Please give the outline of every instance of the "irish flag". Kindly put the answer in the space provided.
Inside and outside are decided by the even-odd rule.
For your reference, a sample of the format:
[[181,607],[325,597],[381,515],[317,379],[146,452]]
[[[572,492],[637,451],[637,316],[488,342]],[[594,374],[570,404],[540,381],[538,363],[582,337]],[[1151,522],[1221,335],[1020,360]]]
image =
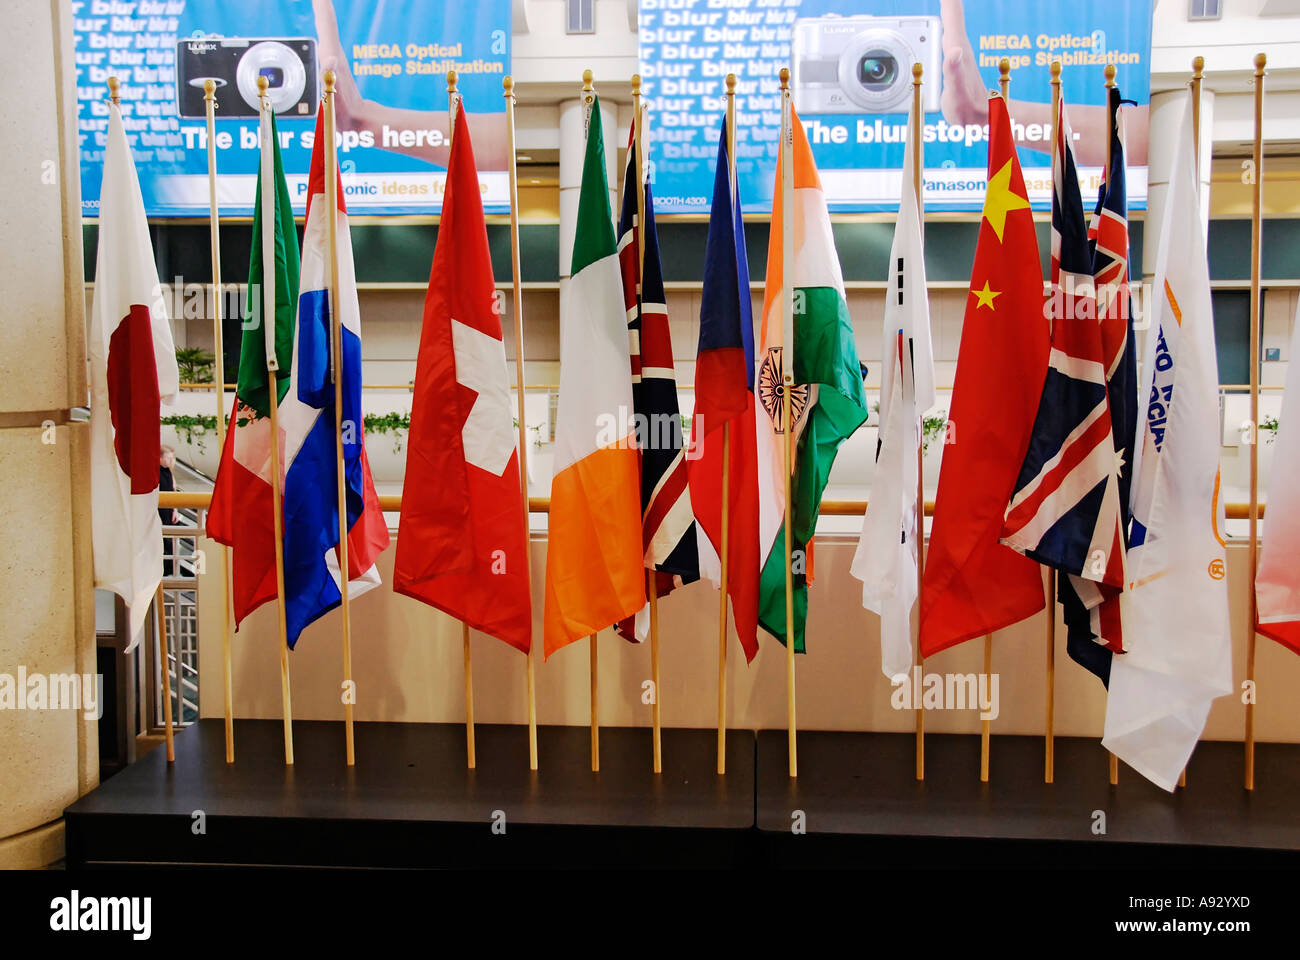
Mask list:
[[171,328],[158,280],[140,188],[118,107],[110,103],[89,350],[92,388],[91,431],[92,522],[95,586],[115,592],[128,604],[130,615],[130,647],[136,643],[163,571],[162,538],[158,507],[160,436],[160,398],[177,392],[178,379]]
[[569,286],[561,308],[561,361],[545,588],[544,645],[546,657],[564,646],[636,614],[646,602],[641,523],[639,454],[633,438],[633,401],[627,316],[608,191],[599,104],[592,96]]
[[[756,413],[759,472],[759,543],[761,559],[759,621],[763,628],[784,642],[786,630],[785,596],[784,477],[783,297],[794,296],[792,417],[795,434],[791,519],[795,650],[803,653],[811,543],[822,495],[840,444],[867,419],[869,411],[824,194],[805,133],[792,108],[793,162],[789,175],[784,168],[784,156],[778,162],[772,212],[762,323],[759,404]],[[783,261],[783,241],[787,228],[793,235],[793,262]],[[785,223],[785,191],[792,190],[792,223]]]

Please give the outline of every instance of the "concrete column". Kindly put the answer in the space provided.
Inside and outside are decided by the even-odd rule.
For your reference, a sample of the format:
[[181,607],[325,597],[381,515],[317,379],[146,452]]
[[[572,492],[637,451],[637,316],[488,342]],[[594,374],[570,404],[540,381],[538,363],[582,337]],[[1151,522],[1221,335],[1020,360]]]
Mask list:
[[[560,103],[559,197],[560,222],[559,227],[559,274],[562,280],[569,278],[585,151],[585,108],[580,98]],[[601,100],[600,105],[611,209],[616,219],[619,176],[617,161],[620,138],[617,105]]]
[[[1167,196],[1180,122],[1191,124],[1190,109],[1184,109],[1189,100],[1183,90],[1154,93],[1151,99],[1148,174],[1148,198],[1143,237],[1143,258],[1141,273],[1146,276],[1154,275]],[[1215,96],[1213,91],[1203,88],[1201,102],[1200,129],[1200,192],[1204,227],[1208,229]]]
[[[26,691],[14,688],[19,674],[96,674],[89,503],[88,425],[70,422],[71,407],[87,404],[84,291],[72,16],[70,0],[40,0],[8,7],[5,22],[10,60],[5,94],[0,100],[0,137],[3,141],[7,167],[0,183],[0,284],[6,295],[6,321],[0,325],[0,673],[11,694],[22,697]],[[72,710],[0,709],[0,867],[40,866],[63,857],[62,808],[98,783],[97,723],[94,715]]]

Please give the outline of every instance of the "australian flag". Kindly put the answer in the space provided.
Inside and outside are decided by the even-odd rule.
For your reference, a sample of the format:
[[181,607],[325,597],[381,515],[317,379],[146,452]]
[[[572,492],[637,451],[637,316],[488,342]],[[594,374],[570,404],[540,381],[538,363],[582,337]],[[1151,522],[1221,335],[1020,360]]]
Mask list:
[[[646,568],[656,571],[656,589],[661,596],[677,585],[700,579],[697,537],[689,489],[682,422],[677,393],[674,359],[660,262],[650,183],[637,168],[635,120],[630,132],[622,207],[618,227],[618,248],[629,331],[635,434],[641,453],[642,534]],[[638,230],[638,191],[644,191],[645,231]],[[632,623],[620,623],[618,632],[633,640]],[[638,263],[642,231],[645,247],[643,264]]]
[[1127,282],[1127,235],[1123,142],[1114,125],[1118,96],[1111,105],[1112,159],[1090,231],[1086,226],[1064,103],[1059,106],[1053,150],[1052,287],[1048,304],[1052,327],[1049,367],[1030,444],[1005,520],[1002,542],[1061,572],[1057,595],[1064,606],[1070,657],[1107,681],[1112,650],[1123,651],[1117,597],[1124,587],[1128,496],[1136,411],[1133,346]]

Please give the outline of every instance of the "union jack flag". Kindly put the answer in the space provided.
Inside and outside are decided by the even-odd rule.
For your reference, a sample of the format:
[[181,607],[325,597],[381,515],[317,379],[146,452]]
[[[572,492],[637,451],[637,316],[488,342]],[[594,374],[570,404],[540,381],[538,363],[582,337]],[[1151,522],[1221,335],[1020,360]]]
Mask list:
[[[1071,638],[1119,642],[1118,609],[1103,602],[1123,589],[1125,581],[1125,532],[1127,496],[1120,483],[1122,466],[1117,455],[1109,380],[1117,361],[1108,350],[1101,304],[1118,301],[1118,294],[1105,300],[1097,295],[1100,284],[1125,273],[1127,243],[1123,212],[1122,150],[1119,154],[1118,198],[1103,205],[1108,214],[1118,205],[1119,218],[1107,217],[1105,250],[1121,250],[1121,257],[1102,260],[1094,253],[1085,219],[1063,100],[1059,107],[1053,147],[1053,176],[1051,289],[1047,307],[1052,329],[1049,366],[1031,439],[1005,518],[1001,541],[1025,555],[1061,571],[1058,596],[1077,625]],[[1103,656],[1108,669],[1109,652],[1085,649],[1077,659],[1095,672],[1092,662]]]
[[[1109,90],[1110,161],[1088,232],[1098,299],[1098,312],[1110,405],[1115,455],[1117,459],[1121,522],[1127,550],[1131,519],[1131,489],[1138,417],[1135,338],[1133,332],[1129,282],[1125,141],[1120,106],[1124,102],[1117,87]],[[1073,592],[1061,591],[1068,634],[1067,647],[1072,658],[1108,682],[1111,652],[1125,652],[1118,591],[1072,581]]]
[[[677,393],[674,361],[653,209],[653,198],[649,179],[638,175],[635,150],[636,130],[635,121],[630,129],[622,206],[618,227],[618,247],[630,341],[635,436],[641,451],[641,496],[645,566],[656,573],[656,587],[660,596],[677,586],[700,579],[697,537],[689,490],[682,423]],[[644,190],[644,260],[638,285],[638,189]],[[646,631],[639,617],[636,631],[629,620],[618,624],[619,633],[631,641]]]

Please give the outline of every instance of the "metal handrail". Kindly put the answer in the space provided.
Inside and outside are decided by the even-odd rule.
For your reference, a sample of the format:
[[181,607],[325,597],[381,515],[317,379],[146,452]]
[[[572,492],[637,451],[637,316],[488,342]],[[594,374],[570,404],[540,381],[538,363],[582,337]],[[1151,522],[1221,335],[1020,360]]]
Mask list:
[[[211,504],[212,492],[195,492],[171,491],[159,493],[159,506],[177,508],[189,507],[207,509]],[[864,500],[823,500],[819,512],[824,516],[854,516],[862,514],[869,501]],[[401,512],[402,494],[380,494],[378,498],[382,511],[391,512]],[[1237,502],[1224,505],[1227,519],[1248,519],[1248,503]],[[529,497],[529,509],[530,513],[549,513],[551,497]],[[934,500],[926,500],[925,514],[932,517],[934,510]],[[1263,518],[1266,504],[1260,503],[1257,507],[1257,517]]]
[[[409,382],[400,384],[362,384],[361,390],[414,391],[414,384]],[[212,391],[216,385],[210,383],[180,383],[180,390],[199,391]],[[1250,389],[1250,384],[1218,384],[1219,393],[1246,391]],[[543,391],[558,390],[559,384],[543,383],[525,384],[525,391]],[[1261,385],[1259,389],[1263,391],[1283,391],[1285,385]],[[676,383],[678,390],[694,391],[697,387],[692,383]],[[936,385],[935,390],[942,392],[952,392],[952,385]],[[225,393],[234,393],[237,385],[228,382],[225,386]],[[880,387],[876,385],[864,385],[865,390],[878,392]]]

